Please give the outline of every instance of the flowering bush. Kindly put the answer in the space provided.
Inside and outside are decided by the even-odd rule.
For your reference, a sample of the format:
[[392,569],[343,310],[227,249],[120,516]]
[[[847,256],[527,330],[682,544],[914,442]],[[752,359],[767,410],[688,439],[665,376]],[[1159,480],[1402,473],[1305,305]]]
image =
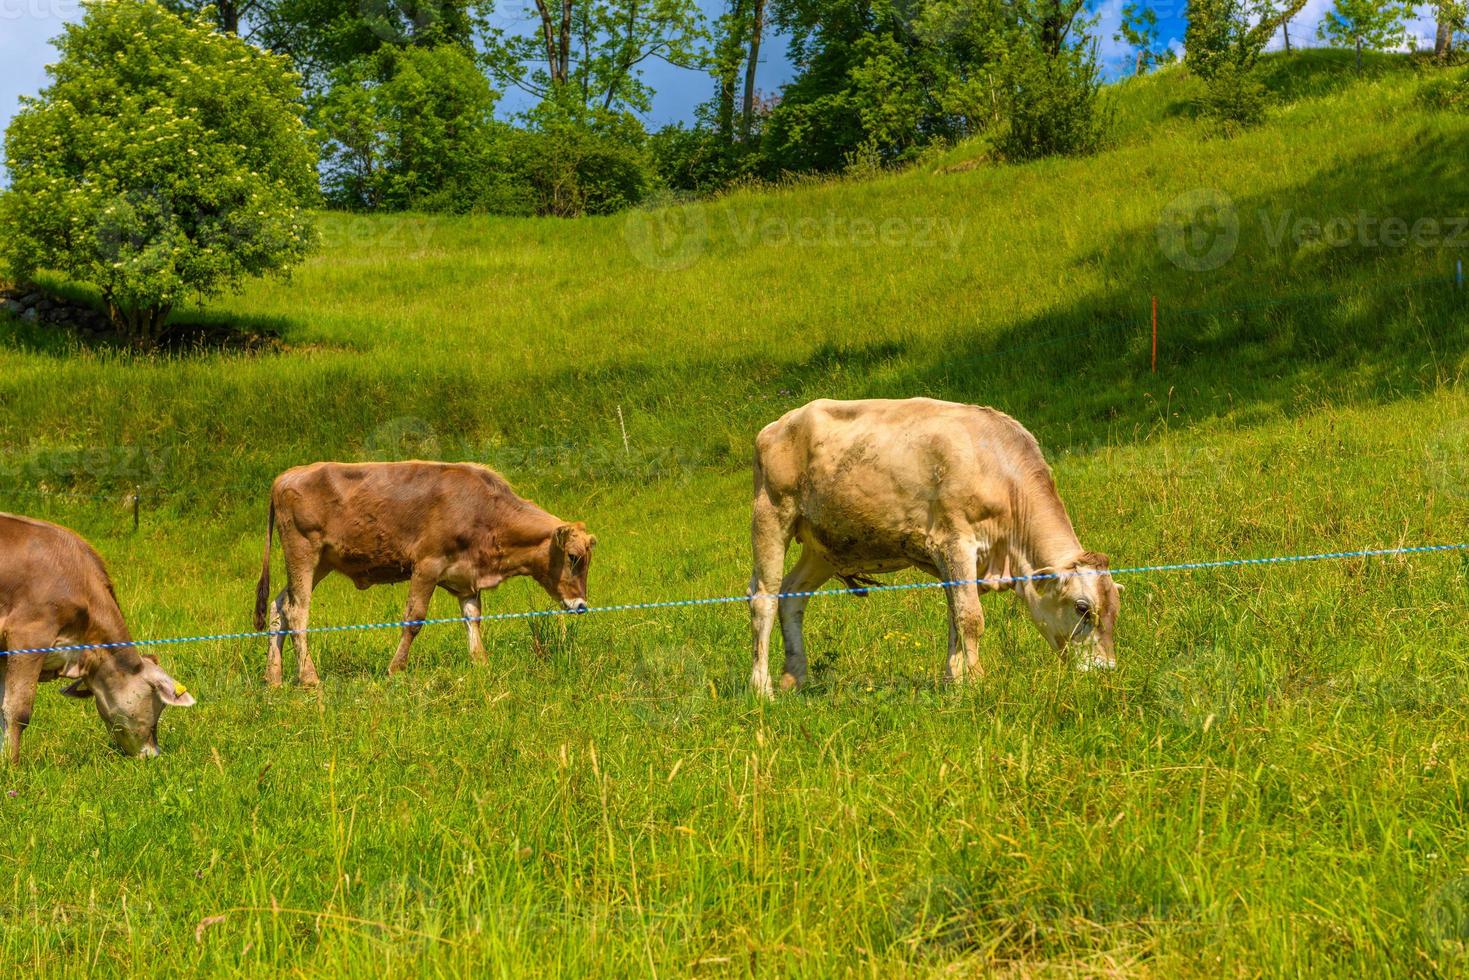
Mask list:
[[240,286],[247,277],[284,272],[307,255],[316,234],[305,210],[316,194],[316,145],[304,121],[298,81],[284,58],[267,54],[234,36],[217,33],[204,18],[179,16],[147,0],[107,0],[88,4],[83,22],[68,26],[57,42],[61,59],[47,69],[52,82],[38,97],[26,99],[5,134],[5,150],[12,188],[0,198],[0,248],[19,279],[46,268],[99,287],[116,330],[141,347],[155,342],[171,309],[191,295],[204,299]]

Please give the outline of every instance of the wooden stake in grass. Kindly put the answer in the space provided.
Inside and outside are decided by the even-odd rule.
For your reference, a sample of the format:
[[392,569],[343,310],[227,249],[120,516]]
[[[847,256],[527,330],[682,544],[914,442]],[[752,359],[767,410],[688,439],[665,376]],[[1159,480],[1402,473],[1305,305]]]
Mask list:
[[623,413],[620,404],[616,409],[621,433],[624,444],[625,454],[630,454],[630,443],[625,424]]
[[139,530],[140,520],[140,489],[135,486],[132,498],[132,506],[133,528],[134,534]]

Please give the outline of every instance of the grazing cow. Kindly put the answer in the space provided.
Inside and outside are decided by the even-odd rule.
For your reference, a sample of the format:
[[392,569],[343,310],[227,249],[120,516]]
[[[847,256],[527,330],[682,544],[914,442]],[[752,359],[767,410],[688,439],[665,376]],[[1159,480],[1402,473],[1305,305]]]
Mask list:
[[[751,601],[754,648],[753,689],[769,697],[773,690],[768,668],[769,637],[778,608],[786,654],[782,685],[786,690],[805,682],[806,666],[802,627],[807,598],[772,598],[777,593],[808,592],[836,576],[853,588],[872,583],[868,576],[914,567],[945,581],[966,583],[948,587],[950,622],[947,681],[981,675],[977,646],[983,626],[980,592],[1016,587],[1039,629],[1058,651],[1079,645],[1082,668],[1113,666],[1113,631],[1119,596],[1104,555],[1082,549],[1035,438],[1013,418],[993,409],[920,398],[907,400],[813,401],[765,427],[756,440]],[[803,545],[793,570],[782,578],[786,552],[793,538]],[[1036,575],[1060,577],[1015,583],[1005,579]]]
[[73,531],[43,521],[0,513],[0,650],[13,651],[90,644],[122,644],[115,647],[47,653],[11,653],[0,656],[0,677],[3,681],[3,716],[10,761],[18,763],[21,736],[31,717],[38,683],[64,677],[75,681],[62,692],[76,698],[91,697],[116,745],[128,756],[151,757],[159,753],[156,738],[158,720],[164,705],[193,706],[195,699],[156,664],[156,658],[138,654],[119,608],[108,573],[96,551]]
[[[566,523],[516,494],[495,471],[480,465],[413,461],[352,464],[322,462],[290,469],[274,480],[262,573],[257,588],[255,628],[264,629],[269,601],[271,537],[280,534],[288,584],[275,599],[269,618],[271,631],[290,630],[297,654],[299,681],[309,687],[320,683],[305,642],[310,600],[314,587],[333,570],[344,574],[361,590],[380,583],[410,582],[405,621],[422,621],[436,587],[457,597],[468,624],[469,652],[477,663],[486,660],[480,636],[481,592],[515,576],[528,575],[570,611],[586,611],[587,576],[596,540],[581,522]],[[271,636],[265,681],[273,687],[281,683],[283,635]],[[388,673],[403,669],[420,626],[406,625]]]

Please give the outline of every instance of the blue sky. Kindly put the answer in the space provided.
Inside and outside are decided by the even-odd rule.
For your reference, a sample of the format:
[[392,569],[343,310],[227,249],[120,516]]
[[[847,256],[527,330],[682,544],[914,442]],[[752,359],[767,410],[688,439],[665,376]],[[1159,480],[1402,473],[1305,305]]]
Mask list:
[[[44,66],[55,56],[49,40],[60,33],[63,24],[80,17],[80,0],[0,0],[0,128],[6,125],[18,107],[20,95],[36,93],[45,83]],[[711,97],[712,87],[708,76],[659,63],[652,63],[644,75],[657,93],[648,123],[655,126],[674,121],[691,119],[695,106]],[[1129,61],[1126,49],[1112,39],[1126,0],[1097,0],[1094,9],[1100,20],[1101,54],[1111,77],[1125,72]],[[792,74],[781,39],[773,39],[761,68],[759,88],[768,92],[777,90]],[[1162,0],[1151,5],[1158,14],[1161,35],[1182,48],[1184,0]],[[1330,7],[1331,0],[1311,0],[1292,26],[1292,36],[1309,42],[1323,13]],[[523,107],[525,96],[507,92],[501,109],[511,111]],[[1431,25],[1421,17],[1412,26],[1413,33],[1431,42]],[[502,1],[505,21],[516,20],[517,0]],[[723,0],[701,0],[706,12],[716,13],[723,8]],[[1278,36],[1272,46],[1281,44]]]

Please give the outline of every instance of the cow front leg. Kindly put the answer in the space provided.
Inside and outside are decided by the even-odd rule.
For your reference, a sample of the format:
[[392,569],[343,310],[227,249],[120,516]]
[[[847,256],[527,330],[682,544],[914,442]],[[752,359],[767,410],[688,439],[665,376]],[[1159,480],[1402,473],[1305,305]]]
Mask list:
[[980,663],[978,645],[985,625],[977,582],[977,563],[975,549],[959,546],[946,554],[939,567],[948,582],[955,583],[946,587],[949,610],[949,650],[944,680],[948,683],[963,683],[983,677],[983,669]]
[[437,576],[422,572],[415,572],[409,586],[409,593],[404,617],[405,623],[398,648],[389,665],[388,671],[390,675],[399,672],[406,667],[411,646],[422,627],[436,583]]
[[753,666],[750,683],[754,693],[767,698],[773,697],[773,687],[769,673],[769,643],[778,608],[776,596],[780,586],[789,534],[774,505],[761,494],[757,493],[752,530],[754,570],[749,588],[753,647]]
[[487,663],[486,652],[482,644],[480,623],[481,611],[481,594],[477,592],[469,596],[461,597],[460,601],[462,614],[466,622],[470,657],[476,664],[483,665]]
[[[5,657],[3,707],[3,721],[10,764],[19,764],[21,737],[30,720],[45,654],[29,654]],[[50,639],[37,640],[11,635],[10,647],[21,649],[45,647],[52,644]]]
[[803,547],[801,556],[796,565],[782,581],[780,591],[779,612],[785,655],[785,663],[781,683],[782,690],[791,690],[804,684],[807,676],[807,662],[803,637],[804,615],[810,596],[794,594],[815,591],[833,576],[835,570],[809,548]]

